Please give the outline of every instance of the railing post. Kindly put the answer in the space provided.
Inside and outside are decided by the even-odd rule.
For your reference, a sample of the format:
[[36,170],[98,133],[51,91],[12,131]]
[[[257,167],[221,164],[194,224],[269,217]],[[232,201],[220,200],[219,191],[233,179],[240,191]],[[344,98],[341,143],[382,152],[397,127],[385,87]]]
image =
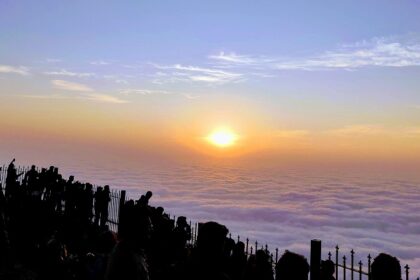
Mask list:
[[248,256],[249,243],[249,239],[247,237],[246,242],[246,255]]
[[191,220],[189,220],[190,235],[190,239],[189,243],[191,244],[193,240],[193,228],[191,226]]
[[403,268],[405,268],[406,280],[409,280],[409,272],[410,266],[409,268],[408,264]]
[[354,251],[352,248],[351,253],[351,280],[354,280]]
[[344,254],[343,259],[343,280],[346,280],[346,257]]
[[362,265],[363,265],[362,261],[359,261],[359,280],[362,280]]
[[371,257],[369,253],[368,258],[368,280],[372,279],[371,278]]
[[119,233],[120,229],[122,212],[125,203],[126,195],[126,191],[124,190],[123,189],[120,193],[120,198],[118,210],[118,226],[117,230]]
[[198,235],[198,229],[199,225],[197,221],[196,223],[195,230],[195,241],[194,245],[196,246],[197,245]]
[[335,248],[336,252],[335,261],[335,271],[336,279],[338,279],[338,269],[339,249],[338,244]]
[[320,278],[320,274],[321,254],[321,241],[319,240],[311,240],[310,262],[310,280],[319,280]]

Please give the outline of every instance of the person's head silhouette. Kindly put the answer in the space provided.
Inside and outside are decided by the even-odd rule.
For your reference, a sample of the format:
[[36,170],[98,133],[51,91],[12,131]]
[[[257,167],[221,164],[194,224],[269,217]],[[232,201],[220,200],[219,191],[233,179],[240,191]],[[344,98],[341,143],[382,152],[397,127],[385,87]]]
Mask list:
[[308,280],[309,266],[306,258],[301,255],[292,252],[286,251],[279,260],[276,265],[276,280]]
[[217,259],[223,256],[224,246],[225,240],[229,230],[225,226],[212,221],[203,224],[199,229],[197,241],[197,248],[201,257],[207,259],[212,259],[213,261],[217,261]]
[[401,280],[401,268],[399,260],[397,258],[384,253],[380,253],[374,260],[371,267],[371,280]]
[[329,260],[325,260],[321,262],[321,279],[334,279],[332,278],[335,271],[335,266],[333,261]]

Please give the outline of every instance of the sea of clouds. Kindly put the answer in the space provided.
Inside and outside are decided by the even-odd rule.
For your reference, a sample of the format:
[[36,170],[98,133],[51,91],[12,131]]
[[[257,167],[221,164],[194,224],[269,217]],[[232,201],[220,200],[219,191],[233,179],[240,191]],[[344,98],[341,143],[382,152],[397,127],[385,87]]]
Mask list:
[[345,253],[349,262],[351,249],[356,250],[355,263],[361,261],[367,265],[367,254],[374,256],[381,252],[386,252],[399,257],[402,265],[410,264],[412,276],[420,276],[420,177],[410,178],[392,172],[380,173],[322,170],[324,171],[272,168],[250,168],[219,164],[192,164],[180,165],[137,167],[128,168],[123,166],[103,167],[91,166],[85,169],[74,167],[62,172],[70,171],[78,178],[100,184],[108,184],[115,188],[126,189],[129,197],[136,199],[148,190],[152,190],[154,194],[151,204],[164,207],[169,214],[178,216],[183,215],[195,222],[214,220],[226,225],[236,240],[238,234],[242,240],[249,238],[252,245],[257,239],[260,244],[268,244],[269,249],[279,248],[280,255],[286,249],[309,256],[310,239],[322,239],[322,257],[326,258],[329,251],[333,252],[336,245],[340,246],[340,259]]

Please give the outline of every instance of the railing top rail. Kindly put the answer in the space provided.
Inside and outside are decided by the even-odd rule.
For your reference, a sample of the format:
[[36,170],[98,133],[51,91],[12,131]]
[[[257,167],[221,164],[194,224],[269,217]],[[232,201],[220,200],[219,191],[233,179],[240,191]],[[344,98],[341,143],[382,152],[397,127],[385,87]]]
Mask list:
[[352,268],[346,265],[347,266],[345,266],[341,264],[337,264],[338,267],[344,268],[349,271],[354,271],[352,272],[360,273],[367,276],[369,275],[369,273],[362,270],[363,271],[361,271],[355,267],[355,268],[352,269]]

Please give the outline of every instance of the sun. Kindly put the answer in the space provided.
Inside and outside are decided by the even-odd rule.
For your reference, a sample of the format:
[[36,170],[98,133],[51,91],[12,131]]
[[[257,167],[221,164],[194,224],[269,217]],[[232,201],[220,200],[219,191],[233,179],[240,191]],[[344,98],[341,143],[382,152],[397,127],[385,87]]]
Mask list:
[[236,143],[237,137],[234,133],[228,130],[223,129],[225,130],[219,130],[215,131],[208,136],[207,139],[210,143],[216,146],[223,148],[231,146]]

